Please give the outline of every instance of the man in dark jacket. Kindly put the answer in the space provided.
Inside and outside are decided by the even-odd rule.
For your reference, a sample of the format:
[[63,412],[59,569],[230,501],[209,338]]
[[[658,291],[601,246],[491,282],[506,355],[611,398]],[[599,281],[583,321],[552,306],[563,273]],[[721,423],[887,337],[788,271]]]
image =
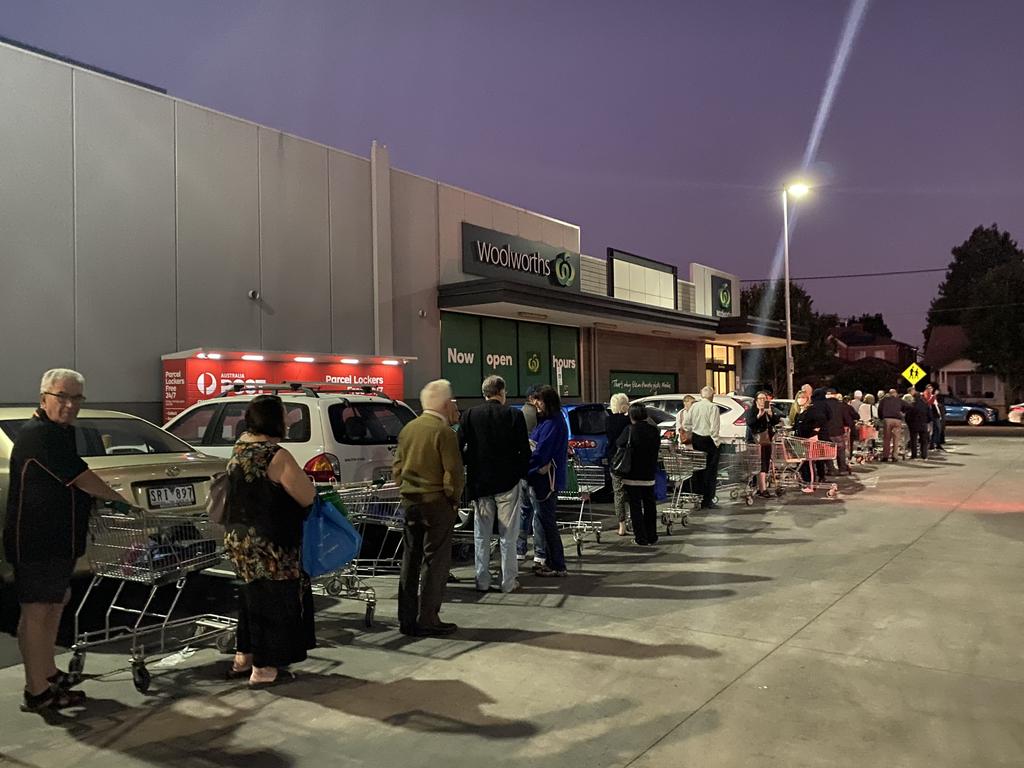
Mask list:
[[486,402],[470,409],[462,416],[459,434],[467,476],[467,488],[475,510],[475,548],[476,588],[483,593],[490,590],[490,537],[497,517],[502,576],[501,591],[507,593],[518,588],[517,575],[516,542],[519,536],[521,483],[527,475],[531,453],[525,419],[520,411],[506,406],[506,383],[500,376],[492,375],[483,380],[482,389]]
[[928,430],[929,418],[929,406],[920,393],[911,390],[913,400],[906,412],[906,421],[910,436],[911,458],[917,459],[919,447],[922,460],[928,458],[929,438]]
[[630,426],[622,432],[617,441],[617,451],[629,453],[629,468],[619,472],[628,499],[635,543],[639,545],[651,545],[657,542],[657,509],[654,489],[660,443],[660,434],[657,427],[647,421],[647,411],[644,405],[637,403],[629,407]]
[[43,374],[40,389],[40,407],[15,438],[10,460],[10,483],[4,533],[5,559],[14,566],[15,589],[21,609],[17,638],[24,664],[26,681],[23,709],[33,711],[81,705],[85,699],[83,692],[70,690],[71,678],[55,668],[54,649],[63,609],[70,596],[70,581],[76,561],[85,551],[89,517],[94,497],[113,502],[120,512],[130,511],[127,501],[90,470],[77,451],[74,423],[84,399],[84,377],[71,369],[52,369]]
[[906,407],[893,388],[883,397],[878,406],[879,418],[883,420],[884,425],[883,448],[883,461],[896,462],[899,451],[902,430],[904,426],[904,416]]
[[832,441],[837,445],[837,466],[840,474],[851,474],[848,458],[849,441],[846,430],[851,430],[857,421],[857,417],[850,407],[839,398],[837,391],[833,388],[828,388],[825,402],[828,413],[828,431]]

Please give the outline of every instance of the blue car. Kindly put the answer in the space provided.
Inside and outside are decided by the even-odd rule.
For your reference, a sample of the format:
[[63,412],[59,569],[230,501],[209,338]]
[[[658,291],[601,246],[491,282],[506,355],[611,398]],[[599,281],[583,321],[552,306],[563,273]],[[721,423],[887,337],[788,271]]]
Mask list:
[[973,426],[980,426],[987,423],[993,423],[999,418],[996,410],[984,404],[967,402],[950,395],[940,395],[940,401],[944,405],[946,424],[967,424]]

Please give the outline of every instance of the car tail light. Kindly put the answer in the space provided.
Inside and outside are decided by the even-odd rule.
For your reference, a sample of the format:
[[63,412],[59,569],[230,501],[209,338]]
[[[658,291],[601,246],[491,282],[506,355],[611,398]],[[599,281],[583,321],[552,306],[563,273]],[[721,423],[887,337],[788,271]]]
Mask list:
[[734,426],[746,426],[746,413],[737,418],[734,422]]
[[674,440],[676,436],[675,430],[670,428],[665,430],[662,434],[662,439],[667,440]]
[[1015,406],[1011,408],[1011,412],[1024,412],[1024,406]]
[[340,463],[337,457],[332,454],[326,453],[322,453],[312,458],[304,465],[303,470],[314,482],[321,483],[339,482],[341,473]]

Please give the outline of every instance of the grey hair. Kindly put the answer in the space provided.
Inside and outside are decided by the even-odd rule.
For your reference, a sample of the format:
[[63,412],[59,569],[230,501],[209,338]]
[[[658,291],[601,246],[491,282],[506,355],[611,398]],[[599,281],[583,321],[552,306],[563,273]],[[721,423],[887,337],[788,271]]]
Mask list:
[[444,412],[447,405],[452,399],[452,390],[450,382],[445,379],[438,379],[427,383],[420,392],[420,402],[423,409]]
[[860,390],[856,390],[853,395],[855,399],[863,399],[863,392]]
[[481,388],[484,398],[492,398],[497,396],[506,390],[506,382],[501,376],[495,375],[490,375],[483,380]]
[[46,371],[41,378],[40,387],[40,394],[50,391],[54,384],[63,381],[73,381],[84,388],[85,384],[85,380],[84,376],[75,370],[64,368],[55,368]]
[[700,394],[702,398],[708,399],[712,399],[715,394],[715,389],[710,386],[706,386],[701,389]]
[[610,409],[613,414],[625,414],[629,409],[629,397],[624,393],[620,392],[614,394],[610,397],[609,406]]

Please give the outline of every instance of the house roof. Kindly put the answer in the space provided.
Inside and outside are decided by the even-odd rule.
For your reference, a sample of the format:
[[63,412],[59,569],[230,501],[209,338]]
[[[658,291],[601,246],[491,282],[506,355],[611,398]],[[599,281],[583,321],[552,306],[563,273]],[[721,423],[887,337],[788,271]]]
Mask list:
[[924,365],[932,369],[939,369],[958,359],[964,358],[969,339],[961,325],[944,325],[933,327],[931,331],[925,351],[923,361]]
[[847,347],[868,346],[893,346],[912,347],[913,346],[896,340],[890,337],[874,334],[866,331],[861,327],[857,326],[835,327],[830,336]]

